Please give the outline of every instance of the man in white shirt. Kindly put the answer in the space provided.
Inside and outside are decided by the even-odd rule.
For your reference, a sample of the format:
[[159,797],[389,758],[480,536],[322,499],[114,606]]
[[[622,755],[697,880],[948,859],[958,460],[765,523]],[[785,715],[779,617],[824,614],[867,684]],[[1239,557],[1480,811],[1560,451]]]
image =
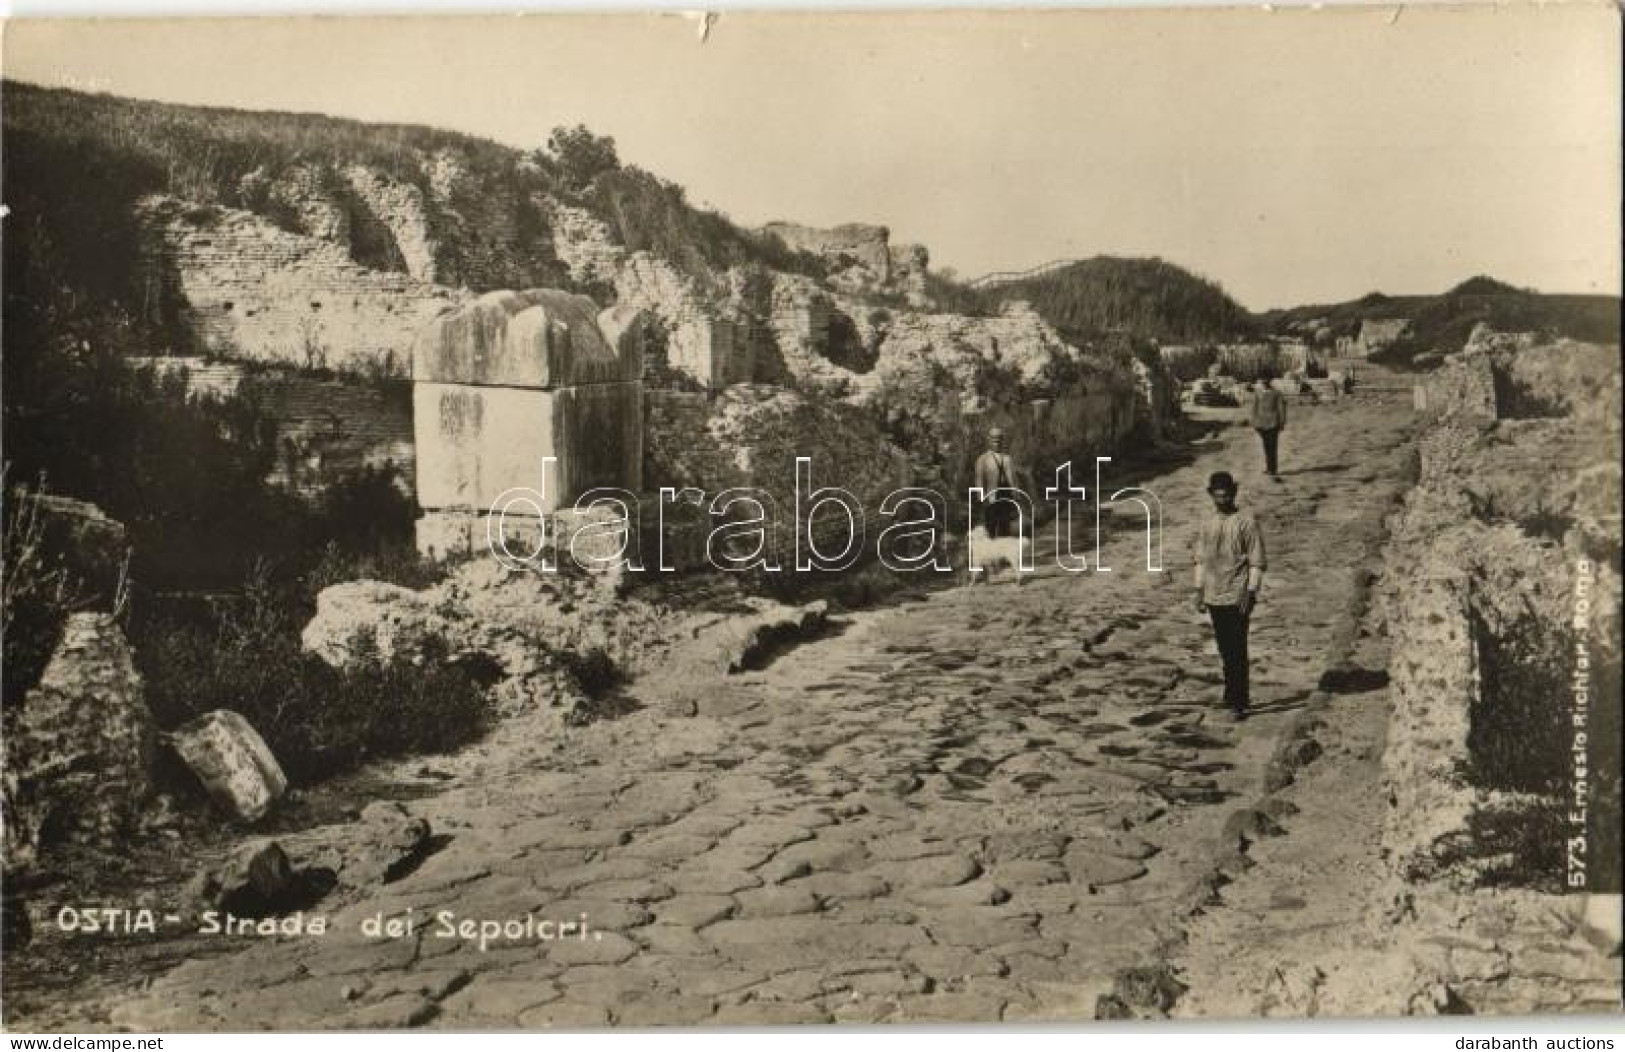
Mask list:
[[1236,508],[1237,482],[1227,471],[1211,474],[1207,488],[1214,508],[1199,530],[1195,553],[1195,604],[1198,611],[1209,614],[1223,666],[1225,687],[1224,700],[1237,720],[1245,719],[1250,705],[1248,639],[1250,615],[1256,604],[1267,560],[1262,532],[1253,514]]
[[1284,430],[1287,420],[1287,404],[1284,395],[1273,387],[1270,378],[1264,378],[1258,381],[1251,409],[1251,424],[1260,437],[1265,457],[1266,474],[1273,479],[1279,479],[1278,460],[1278,445],[1280,433]]

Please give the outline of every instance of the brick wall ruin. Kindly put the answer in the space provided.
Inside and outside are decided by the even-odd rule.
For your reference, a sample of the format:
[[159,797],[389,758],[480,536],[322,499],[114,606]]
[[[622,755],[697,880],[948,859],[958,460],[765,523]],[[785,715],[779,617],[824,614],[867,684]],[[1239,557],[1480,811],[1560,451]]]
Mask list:
[[174,198],[144,199],[139,213],[147,234],[139,267],[153,312],[164,314],[192,336],[195,346],[174,349],[265,362],[356,371],[381,370],[405,374],[414,337],[428,320],[461,300],[462,294],[399,272],[374,269],[352,261],[344,244],[287,231],[253,213],[234,209],[191,206]]
[[342,174],[350,189],[366,206],[367,211],[387,232],[403,267],[410,276],[430,284],[437,281],[440,269],[437,258],[438,243],[430,231],[423,194],[418,187],[389,178],[362,165],[349,165]]
[[549,200],[546,206],[554,251],[572,279],[579,283],[613,287],[618,273],[628,254],[625,248],[615,241],[608,226],[594,214],[584,209]]
[[367,470],[393,470],[396,484],[407,497],[414,493],[415,453],[410,396],[403,381],[368,383],[306,374],[292,368],[266,367],[194,357],[132,358],[133,367],[154,369],[161,374],[184,374],[189,392],[203,397],[247,399],[274,427],[277,458],[268,483],[314,498],[336,483]]
[[745,319],[728,304],[701,291],[694,280],[660,258],[646,252],[633,253],[616,274],[615,285],[618,303],[648,312],[660,333],[646,366],[656,383],[685,382],[712,389],[753,379],[754,367]]
[[[282,452],[274,482],[315,493],[341,470],[392,463],[404,470],[426,511],[426,545],[461,547],[465,523],[436,541],[441,527],[485,506],[500,488],[537,482],[526,458],[568,448],[573,470],[623,483],[645,465],[672,466],[667,451],[692,438],[691,472],[672,479],[713,491],[755,476],[719,461],[701,465],[710,435],[745,426],[752,447],[827,451],[834,482],[863,489],[868,463],[847,464],[840,444],[817,432],[832,419],[880,451],[888,479],[961,493],[990,425],[1010,430],[1013,451],[1043,478],[1055,463],[1114,454],[1127,440],[1163,434],[1174,409],[1167,373],[1130,351],[1071,347],[1031,309],[1013,304],[995,318],[937,314],[896,305],[924,306],[925,250],[891,245],[884,227],[774,228],[790,247],[822,256],[839,271],[828,284],[754,265],[697,277],[648,252],[627,252],[593,214],[554,199],[508,200],[502,187],[480,189],[457,156],[425,157],[420,181],[358,165],[332,169],[308,164],[259,180],[244,192],[266,212],[194,207],[172,198],[149,198],[140,208],[147,235],[142,267],[154,307],[191,338],[175,351],[349,373],[412,373],[416,440],[407,448],[400,417],[343,386],[305,388],[289,377],[251,381],[278,425]],[[449,332],[447,319],[478,311],[494,293],[480,299],[436,281],[481,285],[517,273],[542,272],[546,262],[574,282],[612,292],[621,309],[640,313],[641,376],[616,378],[621,390],[525,378],[518,388],[465,375],[468,358],[441,376],[435,359],[412,354],[421,333]],[[632,390],[699,393],[705,425],[651,401],[646,457],[623,429],[644,428],[643,411],[629,412]],[[476,324],[461,336],[509,361],[525,356]],[[766,384],[780,393],[731,394],[734,386]],[[200,375],[195,381],[241,386],[249,380]],[[546,241],[541,252],[518,243],[522,237]],[[519,231],[530,212],[539,227]]]

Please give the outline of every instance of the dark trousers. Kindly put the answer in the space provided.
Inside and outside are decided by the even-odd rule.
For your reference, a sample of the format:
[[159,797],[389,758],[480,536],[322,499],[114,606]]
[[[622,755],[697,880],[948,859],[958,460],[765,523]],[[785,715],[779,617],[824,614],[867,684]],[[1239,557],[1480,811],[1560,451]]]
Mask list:
[[1277,457],[1280,428],[1256,428],[1262,443],[1265,456],[1267,473],[1272,476],[1278,474],[1278,462]]
[[1225,685],[1224,700],[1233,709],[1245,709],[1249,703],[1249,669],[1248,646],[1249,617],[1242,614],[1239,606],[1208,605],[1208,610],[1222,661]]
[[1020,508],[1013,500],[996,497],[984,500],[982,506],[983,524],[989,538],[1011,537],[1017,533],[1016,526],[1020,513]]

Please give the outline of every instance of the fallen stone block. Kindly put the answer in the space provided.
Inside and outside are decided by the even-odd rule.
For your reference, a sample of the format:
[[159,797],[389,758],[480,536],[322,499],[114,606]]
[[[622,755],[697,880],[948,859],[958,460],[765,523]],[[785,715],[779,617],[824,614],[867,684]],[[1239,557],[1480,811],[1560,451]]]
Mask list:
[[363,809],[358,823],[321,830],[290,842],[296,858],[306,867],[332,870],[342,886],[353,888],[371,887],[397,879],[427,854],[431,844],[431,828],[427,820],[413,814],[401,804],[393,801],[375,801]]
[[316,614],[301,632],[301,647],[335,668],[344,669],[361,662],[386,664],[398,658],[409,661],[422,660],[428,652],[442,645],[451,630],[445,618],[439,615],[422,594],[403,587],[372,580],[360,580],[333,585],[318,593]]
[[290,859],[278,843],[271,841],[251,844],[239,849],[218,866],[198,873],[187,886],[186,897],[200,909],[224,911],[243,917],[263,917],[296,908],[295,898],[300,887],[300,881]]
[[221,708],[194,719],[172,733],[169,740],[176,752],[198,778],[214,803],[236,821],[253,822],[263,817],[287,790],[287,779],[276,759],[257,731],[240,714]]

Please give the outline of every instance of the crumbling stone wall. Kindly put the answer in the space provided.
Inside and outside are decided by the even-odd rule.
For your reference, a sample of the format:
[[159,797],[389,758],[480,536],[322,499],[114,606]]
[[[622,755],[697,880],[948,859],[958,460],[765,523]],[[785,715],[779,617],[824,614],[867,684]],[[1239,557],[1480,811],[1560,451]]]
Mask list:
[[199,208],[173,198],[156,197],[143,200],[139,214],[147,234],[140,266],[155,310],[176,312],[182,327],[193,335],[197,346],[176,349],[267,362],[351,370],[405,371],[414,337],[426,321],[461,300],[462,294],[401,273],[371,269],[354,262],[343,244],[286,231],[254,213],[226,208]]
[[[1383,765],[1392,808],[1383,838],[1393,869],[1392,900],[1419,968],[1476,1010],[1523,1011],[1589,1004],[1610,963],[1581,939],[1586,896],[1570,893],[1568,839],[1583,831],[1570,823],[1577,778],[1588,810],[1587,889],[1619,893],[1620,629],[1619,418],[1604,415],[1618,399],[1618,357],[1520,338],[1454,357],[1425,382],[1430,427],[1419,442],[1419,480],[1393,524],[1384,570],[1383,614],[1390,638],[1393,714]],[[1538,397],[1547,414],[1521,419],[1504,415],[1508,389]],[[1589,696],[1583,709],[1574,700],[1577,676]],[[1551,384],[1554,374],[1584,380],[1573,385]],[[1575,752],[1580,729],[1590,744]]]
[[851,402],[871,410],[894,443],[909,451],[919,483],[964,491],[975,456],[985,449],[985,432],[996,423],[1008,431],[1011,452],[1043,479],[1062,461],[1091,466],[1095,455],[1113,455],[1136,428],[1139,384],[1132,355],[1117,351],[1073,348],[1025,304],[1011,303],[999,317],[975,318],[956,315],[892,314],[881,336],[873,370],[851,376]]
[[856,387],[855,376],[873,370],[878,358],[885,325],[893,315],[882,308],[873,308],[860,300],[829,291],[810,278],[780,273],[772,275],[764,321],[766,346],[755,347],[752,357],[757,381],[778,382],[836,397],[848,396]]
[[423,282],[434,283],[439,279],[438,242],[431,233],[422,191],[416,186],[395,180],[362,165],[351,165],[344,168],[343,175],[353,193],[365,204],[368,211],[387,231],[392,245],[407,273]]
[[772,222],[763,227],[764,233],[779,239],[792,250],[807,252],[824,257],[833,264],[862,267],[867,270],[875,283],[884,284],[890,281],[892,257],[889,246],[890,231],[884,226],[858,223],[845,224],[829,229],[815,228],[789,222]]
[[1621,390],[1617,348],[1565,339],[1544,339],[1533,333],[1501,333],[1480,322],[1460,352],[1447,356],[1439,369],[1425,378],[1418,388],[1417,407],[1433,417],[1471,419],[1484,421],[1565,417],[1606,428],[1621,416]]
[[239,192],[244,201],[254,203],[256,211],[282,219],[291,229],[309,236],[347,246],[351,240],[351,215],[333,196],[330,175],[325,168],[312,164],[298,164],[274,175],[260,167],[244,176],[240,183]]
[[[705,491],[708,501],[726,488],[748,487],[769,493],[777,523],[768,538],[768,555],[786,569],[794,566],[795,458],[811,458],[811,487],[839,487],[853,494],[864,512],[866,536],[860,540],[861,549],[870,554],[885,523],[878,510],[886,495],[911,483],[912,469],[904,453],[888,441],[869,415],[862,410],[772,385],[735,385],[717,393],[648,391],[644,481],[653,495],[643,503],[651,508],[660,487],[694,487]],[[704,540],[712,525],[707,516],[669,514],[665,540],[669,566],[704,566]],[[813,536],[825,551],[839,551],[845,539],[844,521],[820,515],[812,524]],[[647,552],[655,539],[646,535],[643,546]]]
[[615,241],[607,224],[587,210],[548,199],[543,205],[548,217],[555,254],[567,269],[570,277],[578,283],[614,286],[618,273],[628,254],[625,248]]
[[150,770],[157,739],[127,641],[113,617],[99,612],[69,614],[61,639],[37,687],[29,692],[5,727],[4,845],[6,873],[13,874],[33,866],[41,849],[56,844],[77,844],[113,850],[125,845],[152,790]]
[[651,382],[661,384],[679,376],[710,390],[754,378],[746,321],[737,311],[700,291],[694,280],[653,254],[640,251],[632,254],[616,274],[615,284],[618,303],[649,312],[659,327],[663,350],[651,353],[649,368]]
[[1493,421],[1500,416],[1497,395],[1496,372],[1492,360],[1487,355],[1476,355],[1464,358],[1454,356],[1422,382],[1418,408],[1439,418],[1457,418]]
[[930,255],[921,245],[891,245],[889,231],[885,226],[853,223],[825,229],[775,221],[763,227],[763,232],[780,240],[789,248],[819,256],[830,265],[829,284],[836,290],[850,294],[889,294],[902,296],[911,308],[924,309],[930,305],[925,285]]
[[[427,185],[426,204],[436,235],[436,272],[441,282],[480,291],[551,285],[564,275],[562,267],[553,251],[554,240],[546,226],[546,209],[525,186],[522,178],[505,177],[501,170],[481,176],[456,151],[442,150],[421,162]],[[529,160],[520,160],[515,176],[522,175]]]

